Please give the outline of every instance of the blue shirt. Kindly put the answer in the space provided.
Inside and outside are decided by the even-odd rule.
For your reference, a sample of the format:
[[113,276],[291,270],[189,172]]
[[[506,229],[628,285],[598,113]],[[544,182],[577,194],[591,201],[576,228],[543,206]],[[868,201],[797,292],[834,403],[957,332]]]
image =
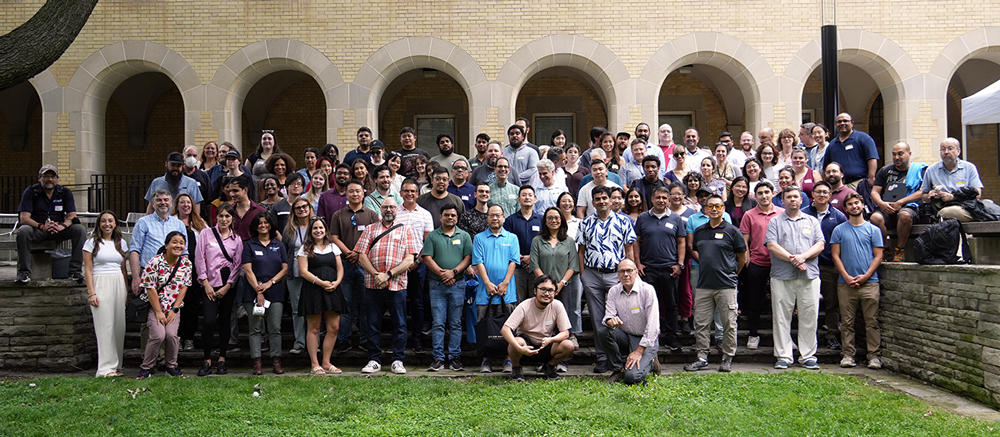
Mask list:
[[343,162],[353,167],[353,162],[359,158],[364,159],[370,163],[371,163],[371,149],[367,152],[362,152],[359,147],[347,153]]
[[[808,208],[811,204],[808,196],[804,192],[800,192],[802,201],[800,207],[802,209]],[[780,192],[772,198],[772,202],[774,206],[777,206],[783,208],[785,207],[781,198],[781,194]]]
[[[506,276],[510,263],[520,264],[520,255],[517,237],[508,231],[501,228],[500,235],[495,235],[488,229],[475,236],[473,243],[472,266],[483,264],[486,270],[489,281],[496,285],[503,281]],[[482,279],[477,287],[476,298],[476,305],[487,305],[489,296],[486,289],[485,278]],[[504,298],[504,303],[516,303],[517,297],[515,281],[511,280]]]
[[560,195],[565,192],[569,191],[567,187],[557,181],[551,188],[542,185],[535,187],[535,192],[536,202],[534,205],[534,210],[542,214],[550,207],[557,207],[557,202]]
[[685,225],[680,215],[672,212],[668,208],[663,216],[658,218],[651,210],[640,214],[636,221],[634,229],[638,237],[642,238],[645,244],[641,244],[639,258],[645,266],[656,268],[668,268],[678,264],[677,242],[685,240],[687,233]]
[[[704,224],[709,223],[710,219],[707,215],[700,211],[696,211],[686,217],[686,230],[687,234],[694,234],[697,229]],[[732,222],[728,213],[723,213],[723,217],[724,221],[731,224]],[[699,266],[698,262],[691,258],[691,266]],[[693,211],[690,208],[689,211]]]
[[533,210],[532,214],[530,218],[525,218],[521,211],[518,210],[508,215],[502,227],[513,234],[518,238],[519,244],[520,255],[529,255],[532,240],[541,230],[543,219],[542,215]]
[[[880,229],[866,220],[861,226],[855,226],[848,222],[843,223],[835,228],[829,243],[840,245],[840,258],[848,274],[855,276],[865,274],[874,259],[873,248],[878,247],[883,247],[883,241]],[[872,283],[880,282],[876,271],[867,282]],[[838,280],[839,284],[847,282],[841,275]]]
[[975,165],[965,160],[958,159],[955,167],[952,171],[948,171],[944,166],[943,162],[940,161],[929,166],[924,174],[924,178],[920,189],[924,192],[928,192],[934,190],[936,185],[943,185],[949,193],[960,190],[965,187],[980,188],[984,188]]
[[448,184],[447,192],[448,192],[457,196],[463,201],[466,210],[473,209],[476,203],[475,194],[475,187],[467,181],[461,186],[456,186],[453,181]]
[[[282,264],[289,264],[284,244],[276,239],[272,239],[265,247],[256,235],[243,244],[242,261],[244,266],[249,264],[258,284],[266,283],[282,270]],[[272,302],[284,302],[284,281],[277,281],[264,292],[265,299]],[[256,298],[256,293],[247,283],[243,290],[242,302],[253,302]]]
[[172,197],[175,198],[181,193],[185,193],[190,195],[195,203],[201,203],[203,199],[198,182],[194,179],[188,176],[182,174],[176,192],[172,190],[165,178],[165,176],[161,176],[153,180],[146,193],[144,199],[149,202],[152,202],[154,192],[160,189],[165,189],[171,192]]
[[[157,253],[160,248],[165,245],[165,239],[168,234],[173,231],[179,231],[187,239],[187,230],[185,224],[175,216],[170,216],[165,220],[160,219],[160,217],[154,213],[141,217],[134,226],[129,250],[133,252],[138,252],[140,257],[140,266],[145,266]],[[184,254],[188,253],[186,246]]]
[[868,159],[878,159],[879,155],[874,140],[867,134],[854,129],[845,141],[841,141],[838,135],[830,142],[825,150],[823,161],[823,169],[831,162],[838,162],[844,169],[844,182],[847,183],[868,177]]
[[596,213],[587,217],[580,223],[575,241],[579,245],[585,247],[584,263],[586,268],[596,268],[616,270],[620,262],[626,258],[625,251],[625,245],[634,242],[636,238],[631,218],[611,212],[603,221]]
[[833,266],[831,237],[834,229],[842,223],[847,222],[847,217],[840,211],[828,204],[827,211],[821,214],[817,211],[814,205],[802,209],[802,212],[818,219],[826,242],[823,252],[821,252],[819,261],[820,265]]

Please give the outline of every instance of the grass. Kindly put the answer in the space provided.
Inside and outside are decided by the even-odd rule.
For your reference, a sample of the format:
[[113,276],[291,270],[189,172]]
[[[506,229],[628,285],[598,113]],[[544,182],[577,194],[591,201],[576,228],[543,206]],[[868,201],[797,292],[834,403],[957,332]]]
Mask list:
[[[730,435],[879,435],[959,436],[996,435],[990,423],[964,418],[936,409],[902,394],[885,391],[855,377],[802,372],[768,375],[751,373],[704,375],[676,374],[658,377],[645,387],[610,386],[596,379],[572,378],[556,382],[536,381],[515,385],[496,377],[462,379],[383,377],[368,379],[350,377],[222,378],[154,378],[145,380],[54,377],[0,382],[0,435],[38,436],[59,435],[368,435]],[[133,399],[128,389],[140,391]]]

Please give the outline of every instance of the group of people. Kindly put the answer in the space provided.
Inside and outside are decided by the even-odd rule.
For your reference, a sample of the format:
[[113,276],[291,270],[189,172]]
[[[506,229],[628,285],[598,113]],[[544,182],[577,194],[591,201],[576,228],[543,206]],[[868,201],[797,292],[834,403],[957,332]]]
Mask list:
[[[506,357],[482,357],[480,372],[491,372],[496,358],[515,380],[523,380],[522,363],[535,363],[548,379],[566,371],[583,329],[582,302],[588,305],[597,356],[596,373],[612,372],[609,380],[637,384],[660,367],[656,357],[661,339],[673,352],[682,349],[677,335],[695,332],[698,359],[685,370],[705,369],[712,337],[724,354],[719,371],[729,371],[737,348],[737,315],[747,317],[749,350],[760,346],[760,316],[770,294],[776,368],[792,365],[791,320],[797,310],[799,363],[815,369],[820,295],[826,311],[827,346],[843,349],[842,366],[854,366],[853,323],[857,305],[862,306],[867,332],[868,367],[879,368],[878,274],[888,229],[896,228],[901,242],[884,260],[899,261],[920,202],[937,202],[941,215],[970,219],[961,205],[948,204],[960,191],[982,189],[974,164],[960,159],[957,139],[941,142],[941,162],[928,166],[910,162],[910,146],[901,142],[892,148],[893,163],[877,170],[878,153],[871,137],[854,129],[849,113],[839,115],[831,142],[824,126],[806,122],[797,134],[782,129],[775,144],[771,128],[760,130],[757,147],[751,132],[741,133],[738,146],[726,131],[712,149],[701,148],[698,130],[686,129],[683,145],[674,145],[671,125],[660,125],[653,143],[649,125],[640,122],[633,134],[594,127],[585,151],[557,129],[547,146],[527,143],[528,121],[522,118],[507,129],[508,144],[479,133],[471,159],[458,154],[450,134],[437,135],[438,155],[416,148],[416,131],[408,126],[399,132],[402,149],[389,153],[365,126],[357,130],[357,146],[340,162],[337,146],[305,150],[302,169],[276,145],[273,131],[263,131],[259,147],[244,161],[232,144],[211,142],[168,154],[165,173],[148,187],[148,214],[136,223],[126,244],[114,212],[102,211],[91,237],[78,222],[71,192],[58,184],[58,169],[48,164],[39,169],[39,183],[25,190],[20,207],[18,281],[30,281],[30,242],[72,239],[71,278],[86,282],[98,339],[98,376],[120,376],[124,335],[124,303],[129,293],[150,302],[142,333],[144,356],[139,378],[151,376],[160,361],[169,375],[178,375],[177,350],[193,350],[200,317],[204,361],[197,375],[227,374],[226,354],[239,345],[235,319],[244,313],[249,317],[249,342],[254,374],[263,374],[262,352],[269,351],[273,373],[283,373],[281,319],[286,303],[291,309],[295,341],[288,353],[309,355],[312,374],[340,374],[332,355],[355,348],[368,352],[363,374],[381,372],[383,315],[391,320],[391,372],[405,373],[405,350],[431,347],[430,371],[463,370],[461,347],[465,301],[475,302],[478,321],[490,315],[489,307],[508,315],[502,334],[509,344]],[[359,340],[350,344],[356,326]]]

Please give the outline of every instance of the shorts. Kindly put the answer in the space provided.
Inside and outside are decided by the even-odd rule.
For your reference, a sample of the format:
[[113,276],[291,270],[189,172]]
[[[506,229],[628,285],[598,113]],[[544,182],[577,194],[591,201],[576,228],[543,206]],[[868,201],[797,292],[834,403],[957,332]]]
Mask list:
[[899,214],[905,211],[909,213],[915,224],[920,214],[914,208],[908,207],[904,207],[895,214],[888,215],[880,210],[876,211],[878,213],[882,215],[885,220],[885,225],[887,229],[891,230],[895,230],[897,226],[898,218]]
[[[535,363],[542,364],[546,363],[552,359],[552,349],[553,343],[551,343],[534,355],[525,355],[521,357],[520,361],[522,364],[527,363]],[[519,334],[517,337],[524,339],[527,345],[534,347],[535,345],[531,339],[526,334]]]

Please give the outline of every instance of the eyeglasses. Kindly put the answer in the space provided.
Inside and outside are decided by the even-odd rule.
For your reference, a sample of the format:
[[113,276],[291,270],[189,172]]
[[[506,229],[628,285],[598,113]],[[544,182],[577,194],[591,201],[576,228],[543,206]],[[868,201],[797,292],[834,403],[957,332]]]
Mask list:
[[554,295],[556,290],[554,289],[556,288],[552,288],[544,287],[546,288],[540,287],[535,290],[537,290],[537,294],[549,294]]
[[310,207],[309,206],[308,204],[302,204],[304,205],[299,205],[293,208],[297,211],[300,210],[306,210]]
[[464,171],[469,170],[465,167],[453,167],[453,171]]
[[498,165],[494,167],[497,169],[508,169],[511,167],[504,165]]
[[852,122],[851,120],[838,120],[834,123],[837,124],[848,124]]
[[710,204],[705,206],[705,208],[708,210],[722,210],[724,209],[724,205],[714,204]]
[[636,271],[636,269],[620,269],[616,272],[619,274],[630,274]]

